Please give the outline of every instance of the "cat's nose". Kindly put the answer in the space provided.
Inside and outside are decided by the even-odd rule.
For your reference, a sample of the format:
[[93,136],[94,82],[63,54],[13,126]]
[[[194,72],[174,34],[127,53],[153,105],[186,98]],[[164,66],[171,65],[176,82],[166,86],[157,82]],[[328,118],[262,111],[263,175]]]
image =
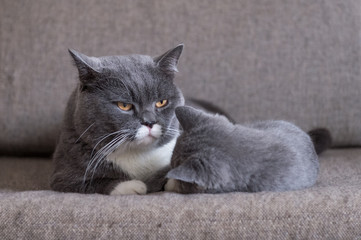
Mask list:
[[146,127],[152,128],[154,124],[158,123],[155,121],[144,121],[143,120],[142,125],[148,126]]

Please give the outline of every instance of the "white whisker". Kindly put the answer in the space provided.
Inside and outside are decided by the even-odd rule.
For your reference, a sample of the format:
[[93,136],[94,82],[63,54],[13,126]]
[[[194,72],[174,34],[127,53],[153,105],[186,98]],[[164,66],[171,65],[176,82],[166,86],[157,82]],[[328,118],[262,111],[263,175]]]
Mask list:
[[[121,130],[108,134],[99,141],[98,141],[91,154],[91,158],[87,166],[83,179],[83,186],[85,187],[86,180],[87,178],[88,172],[92,171],[93,173],[89,183],[90,185],[92,181],[96,170],[101,164],[102,160],[106,157],[118,147],[122,142],[126,141],[129,136],[129,130]],[[93,153],[96,147],[104,140],[110,136],[114,135],[118,134],[116,137],[96,152],[94,156],[93,157]]]
[[179,129],[172,128],[168,127],[169,128],[165,128],[163,132],[163,135],[166,136],[179,136],[181,132]]
[[91,156],[93,156],[94,151],[96,148],[102,141],[111,136],[119,133],[127,133],[130,131],[128,130],[120,130],[106,135],[100,140],[97,142],[92,151]]
[[115,141],[106,148],[103,152],[103,156],[96,161],[96,163],[92,170],[92,175],[91,179],[93,179],[95,173],[97,168],[104,162],[103,159],[103,158],[104,157],[108,157],[110,153],[112,153],[119,145],[120,144],[126,140],[124,137],[121,136],[116,139],[118,141]]
[[95,124],[95,122],[89,126],[79,137],[75,142],[76,144],[84,134]]

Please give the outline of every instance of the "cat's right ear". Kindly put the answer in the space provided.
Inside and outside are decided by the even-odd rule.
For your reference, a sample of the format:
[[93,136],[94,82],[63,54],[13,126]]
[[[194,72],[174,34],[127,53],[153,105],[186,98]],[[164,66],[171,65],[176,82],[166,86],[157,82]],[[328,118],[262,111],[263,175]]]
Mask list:
[[178,61],[183,50],[184,46],[183,44],[179,44],[179,45],[163,54],[153,59],[154,61],[160,69],[164,72],[169,74],[173,74],[176,72],[178,72],[177,65]]
[[68,49],[69,52],[74,61],[74,63],[78,70],[79,74],[79,78],[82,83],[85,84],[89,83],[89,81],[95,77],[95,76],[100,73],[96,70],[96,66],[98,65],[98,59],[97,59],[93,57],[89,57],[84,54],[83,54],[72,49]]
[[178,120],[180,124],[184,130],[188,130],[195,126],[199,123],[206,119],[205,114],[200,110],[196,109],[192,107],[186,106],[180,106],[175,109],[175,113]]

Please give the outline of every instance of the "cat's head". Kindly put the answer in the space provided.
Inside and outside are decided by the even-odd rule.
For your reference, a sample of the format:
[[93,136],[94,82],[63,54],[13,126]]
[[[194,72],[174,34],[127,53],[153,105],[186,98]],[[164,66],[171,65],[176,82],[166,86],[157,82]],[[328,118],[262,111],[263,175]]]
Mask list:
[[182,93],[174,84],[174,76],[177,71],[177,63],[183,49],[183,44],[178,46],[157,57],[141,55],[94,57],[89,57],[73,50],[69,50],[79,73],[79,83],[75,93],[74,120],[75,129],[82,140],[93,146],[95,150],[102,150],[104,155],[120,147],[131,149],[148,148],[162,145],[177,137],[178,122],[175,116],[175,108],[184,104],[184,99]]
[[165,187],[174,188],[169,190],[185,193],[203,192],[206,189],[214,188],[217,183],[217,179],[221,178],[222,171],[217,171],[223,168],[221,161],[217,161],[217,158],[223,158],[223,154],[226,150],[230,140],[228,137],[235,127],[227,118],[221,115],[214,115],[189,107],[184,106],[176,108],[176,115],[183,130],[177,141],[173,154],[171,162],[171,170],[167,173],[167,178],[172,179]]

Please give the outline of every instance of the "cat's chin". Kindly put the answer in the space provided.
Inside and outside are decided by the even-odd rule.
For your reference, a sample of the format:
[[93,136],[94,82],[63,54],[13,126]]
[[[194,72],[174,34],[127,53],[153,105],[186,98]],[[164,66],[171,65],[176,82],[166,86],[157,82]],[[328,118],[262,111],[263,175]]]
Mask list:
[[136,145],[141,146],[150,146],[154,144],[158,139],[152,136],[148,135],[149,136],[146,136],[141,139],[137,139],[135,142]]

